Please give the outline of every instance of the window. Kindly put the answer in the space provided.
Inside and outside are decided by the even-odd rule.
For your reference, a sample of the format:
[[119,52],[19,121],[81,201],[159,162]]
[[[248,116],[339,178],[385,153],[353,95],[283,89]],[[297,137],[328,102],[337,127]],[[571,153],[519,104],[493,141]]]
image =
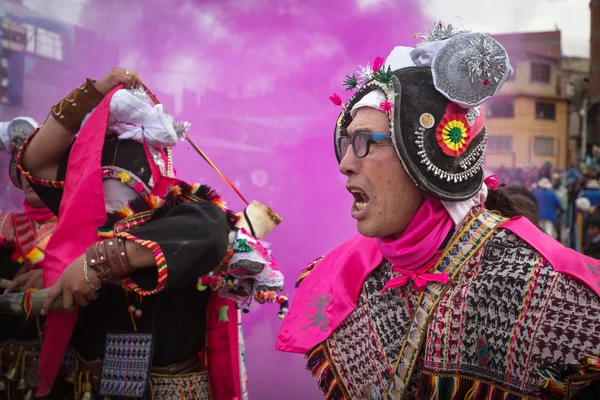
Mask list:
[[534,137],[534,154],[542,156],[551,156],[555,154],[554,143],[555,142],[554,138],[544,137]]
[[25,49],[26,36],[26,30],[24,25],[13,21],[7,18],[2,18],[0,37],[2,39],[1,48],[12,51],[21,52]]
[[36,42],[35,38],[36,30],[34,26],[27,24],[26,27],[26,39],[27,37],[26,46],[26,51],[31,53],[35,53],[35,46]]
[[8,60],[5,56],[0,59],[0,104],[10,104],[10,100],[8,88],[8,69],[9,65]]
[[544,82],[549,83],[551,79],[551,67],[549,64],[537,63],[531,63],[531,69],[530,82]]
[[26,25],[27,31],[27,38],[26,51],[40,56],[56,60],[63,60],[63,55],[62,40],[60,35],[58,33],[30,25]]
[[536,102],[535,113],[536,119],[556,120],[556,107],[555,103]]
[[496,100],[490,101],[486,109],[486,116],[492,118],[510,118],[514,117],[514,102],[511,100],[494,99]]
[[490,152],[513,152],[513,135],[491,135],[488,137],[487,150]]

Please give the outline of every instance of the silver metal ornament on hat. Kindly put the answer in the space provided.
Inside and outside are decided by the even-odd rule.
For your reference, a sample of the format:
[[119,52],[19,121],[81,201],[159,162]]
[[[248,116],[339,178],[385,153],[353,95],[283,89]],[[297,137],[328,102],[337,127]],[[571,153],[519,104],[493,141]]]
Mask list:
[[440,48],[434,57],[432,67],[432,72],[435,88],[450,100],[465,108],[471,108],[477,106],[497,94],[506,80],[510,77],[512,70],[508,54],[502,45],[490,36],[478,33],[462,33],[448,40],[446,44]]

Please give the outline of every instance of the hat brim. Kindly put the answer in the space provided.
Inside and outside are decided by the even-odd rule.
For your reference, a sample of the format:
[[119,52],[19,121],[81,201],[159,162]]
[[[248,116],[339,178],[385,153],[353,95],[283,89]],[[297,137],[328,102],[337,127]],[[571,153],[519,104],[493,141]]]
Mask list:
[[[390,122],[390,131],[394,148],[406,173],[410,176],[417,186],[430,195],[441,200],[456,202],[469,199],[479,191],[483,183],[483,167],[484,151],[487,138],[485,128],[475,136],[469,145],[469,149],[481,149],[477,151],[471,150],[459,157],[450,157],[443,154],[436,141],[434,128],[430,129],[424,134],[415,131],[419,125],[420,113],[431,113],[437,122],[442,120],[448,100],[433,87],[430,75],[421,74],[425,68],[412,67],[398,71],[411,70],[409,74],[417,75],[418,79],[427,79],[423,82],[412,82],[424,91],[429,87],[430,93],[422,94],[428,99],[416,113],[411,109],[415,115],[402,115],[402,109],[413,105],[403,103],[404,96],[401,82],[395,73],[389,86],[372,81],[361,87],[348,102],[338,117],[334,131],[334,146],[339,164],[344,156],[339,150],[338,141],[352,121],[350,110],[368,93],[374,90],[383,90],[389,100],[393,98],[393,118]],[[427,105],[429,101],[436,102],[437,106]]]
[[[437,145],[433,143],[431,133],[421,135],[413,131],[403,131],[402,100],[402,86],[400,81],[395,75],[393,81],[394,90],[398,95],[394,110],[394,133],[392,137],[393,143],[405,170],[423,191],[442,200],[455,202],[469,199],[479,191],[483,182],[483,168],[479,168],[473,175],[459,181],[459,177],[463,172],[459,170],[455,170],[457,166],[447,162],[444,166],[437,166],[433,160],[439,157],[439,153],[433,157],[429,156]],[[473,140],[469,147],[485,146],[485,142],[487,138],[485,130]],[[443,114],[437,114],[432,110],[433,115],[436,121],[441,121]],[[483,162],[483,153],[480,157],[476,162]],[[417,126],[419,121],[415,121],[410,125]],[[453,164],[457,160],[451,160]],[[431,161],[429,165],[427,160]]]
[[9,171],[9,177],[11,181],[17,188],[22,189],[22,183],[21,185],[20,175],[17,164],[17,157],[20,147],[20,145],[13,150],[10,161],[9,166],[8,173]]

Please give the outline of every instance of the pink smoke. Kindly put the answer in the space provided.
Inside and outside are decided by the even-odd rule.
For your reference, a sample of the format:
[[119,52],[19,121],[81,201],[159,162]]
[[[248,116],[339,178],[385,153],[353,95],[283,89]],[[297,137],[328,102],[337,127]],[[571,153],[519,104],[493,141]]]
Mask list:
[[[355,233],[355,225],[349,216],[351,200],[344,188],[344,179],[339,173],[333,150],[333,129],[339,108],[332,105],[327,96],[334,92],[341,93],[344,102],[349,97],[340,84],[347,75],[379,56],[386,57],[395,45],[415,45],[413,34],[430,26],[423,19],[415,0],[396,2],[384,0],[245,0],[219,1],[90,0],[82,16],[82,26],[102,33],[101,42],[111,44],[101,52],[79,36],[75,39],[79,60],[87,66],[85,75],[96,77],[111,67],[117,54],[122,66],[136,69],[173,115],[192,123],[191,137],[238,186],[247,198],[258,200],[271,206],[283,216],[284,222],[269,239],[287,279],[287,294],[293,298],[295,277],[308,263]],[[249,392],[252,397],[302,399],[321,397],[313,378],[304,369],[304,357],[274,352],[274,343],[280,324],[275,306],[263,306],[244,317]],[[242,209],[242,203],[192,150],[183,145],[174,154],[179,177],[191,182],[205,182],[219,189],[235,210]]]

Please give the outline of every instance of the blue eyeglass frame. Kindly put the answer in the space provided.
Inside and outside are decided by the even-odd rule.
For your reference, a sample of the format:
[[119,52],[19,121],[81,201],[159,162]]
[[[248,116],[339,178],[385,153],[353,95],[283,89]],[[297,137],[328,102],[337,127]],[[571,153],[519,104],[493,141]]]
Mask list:
[[[361,132],[357,133],[351,138],[347,136],[340,136],[338,139],[338,150],[342,157],[343,158],[346,154],[341,154],[342,142],[343,139],[349,140],[355,157],[360,158],[364,158],[369,154],[370,150],[371,141],[379,141],[392,140],[391,134],[387,133],[374,133]],[[366,140],[366,150],[364,155],[359,156],[356,148],[355,141],[358,136],[364,137]]]

